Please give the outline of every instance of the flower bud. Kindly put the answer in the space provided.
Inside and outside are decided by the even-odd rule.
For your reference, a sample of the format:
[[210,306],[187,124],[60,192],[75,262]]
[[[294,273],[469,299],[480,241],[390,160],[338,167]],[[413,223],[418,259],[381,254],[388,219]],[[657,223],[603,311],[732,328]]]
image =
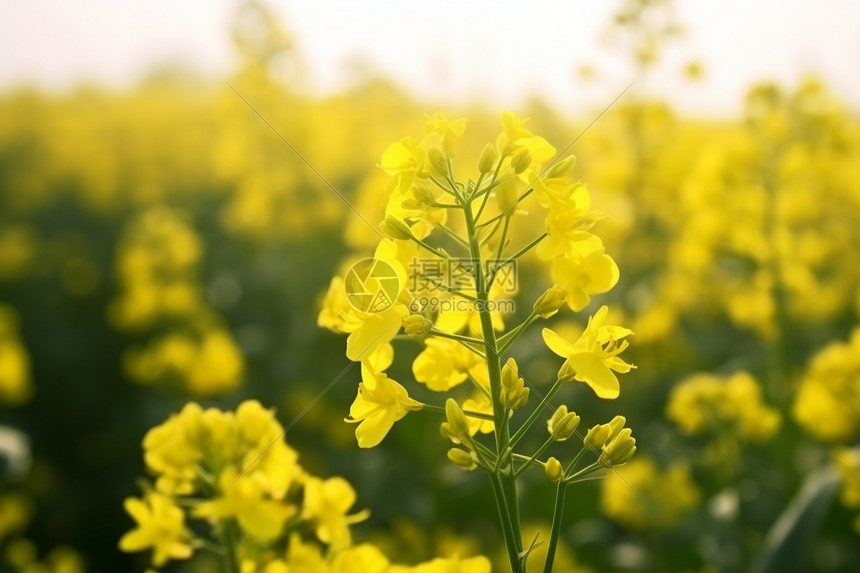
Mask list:
[[610,433],[607,441],[612,440],[624,427],[626,423],[626,417],[619,415],[617,415],[607,424],[610,429]]
[[514,156],[511,162],[511,166],[517,174],[520,174],[530,166],[532,162],[532,157],[530,152],[526,149],[522,149]]
[[498,160],[499,154],[496,146],[492,143],[488,143],[483,149],[480,155],[478,163],[479,173],[484,174],[490,172]]
[[555,441],[565,441],[574,433],[580,421],[580,417],[574,412],[569,412],[566,406],[562,404],[555,412],[552,417],[548,420],[547,425],[548,430]]
[[566,291],[555,285],[542,294],[535,303],[533,308],[535,313],[542,318],[546,319],[552,316],[564,305],[566,298]]
[[525,387],[523,379],[518,376],[518,369],[514,359],[510,358],[502,369],[501,400],[502,405],[510,409],[515,409],[521,407],[527,403],[530,390]]
[[418,203],[424,206],[429,206],[436,202],[436,197],[432,191],[428,186],[415,184],[412,188],[412,194]]
[[603,467],[609,467],[621,465],[627,462],[633,455],[636,450],[636,441],[632,436],[632,430],[629,428],[623,428],[608,444],[604,445],[603,450],[598,462]]
[[554,457],[550,457],[544,466],[546,474],[552,482],[558,482],[562,478],[564,471],[561,463]]
[[386,215],[385,219],[380,225],[381,230],[386,234],[392,238],[400,240],[409,240],[413,238],[413,235],[410,228],[403,220],[390,215]]
[[589,429],[583,441],[586,447],[593,451],[598,451],[608,439],[610,432],[608,425],[602,424],[598,424]]
[[438,147],[432,147],[427,150],[427,158],[432,169],[437,175],[446,176],[448,173],[448,165],[447,160],[443,152]]
[[455,464],[468,471],[474,470],[477,466],[476,459],[474,452],[468,452],[458,448],[452,448],[448,450],[447,455],[448,459]]
[[410,336],[421,336],[429,332],[433,325],[431,321],[419,314],[410,314],[402,319],[402,325],[405,333]]
[[567,173],[571,169],[572,169],[576,162],[576,157],[572,155],[556,163],[547,171],[547,178],[554,178],[561,177]]
[[445,405],[447,421],[447,430],[450,435],[462,442],[468,441],[470,434],[468,420],[457,402],[452,398],[448,398]]

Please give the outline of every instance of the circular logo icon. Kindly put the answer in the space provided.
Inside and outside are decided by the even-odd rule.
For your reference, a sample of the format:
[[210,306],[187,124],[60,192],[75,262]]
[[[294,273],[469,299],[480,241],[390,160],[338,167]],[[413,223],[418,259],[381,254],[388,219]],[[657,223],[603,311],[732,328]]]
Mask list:
[[347,271],[344,283],[344,288],[347,299],[351,306],[362,312],[374,314],[383,312],[392,306],[399,294],[401,286],[399,277],[394,267],[389,263],[381,259],[368,258],[357,262]]

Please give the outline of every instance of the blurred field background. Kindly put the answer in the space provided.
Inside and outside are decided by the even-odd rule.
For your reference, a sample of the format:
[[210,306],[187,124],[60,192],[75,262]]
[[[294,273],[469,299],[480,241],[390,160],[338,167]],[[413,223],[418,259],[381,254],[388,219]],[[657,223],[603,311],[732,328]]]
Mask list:
[[[774,83],[762,76],[721,113],[693,114],[678,109],[652,79],[671,75],[690,100],[709,90],[707,57],[661,67],[664,45],[687,41],[669,2],[617,2],[604,22],[617,67],[608,74],[588,62],[564,72],[573,89],[594,94],[594,102],[571,108],[533,92],[515,106],[531,130],[564,149],[634,77],[643,77],[575,143],[578,174],[607,218],[599,223],[601,236],[622,271],[619,285],[601,298],[634,333],[628,358],[639,367],[623,381],[621,399],[608,405],[581,388],[568,388],[566,397],[595,421],[625,413],[641,449],[622,473],[633,489],[613,478],[572,491],[571,526],[563,533],[565,571],[794,571],[853,572],[860,569],[860,463],[855,448],[860,434],[860,334],[853,335],[860,309],[860,104],[815,76]],[[145,432],[191,400],[230,409],[246,398],[257,398],[289,425],[347,365],[341,337],[316,327],[321,296],[346,257],[371,253],[378,237],[218,78],[183,66],[167,65],[142,73],[132,86],[107,87],[88,81],[63,90],[6,83],[0,94],[0,443],[5,459],[0,497],[0,571],[134,571],[146,568],[140,556],[119,553],[116,540],[132,525],[121,505],[144,470],[140,442]],[[321,94],[308,86],[305,58],[288,21],[261,2],[239,2],[224,36],[237,64],[225,78],[373,225],[382,219],[384,175],[376,165],[386,145],[408,135],[420,136],[425,115],[439,110],[468,120],[462,155],[475,154],[497,134],[499,106],[489,101],[421,94],[359,59],[351,63],[350,82]],[[407,416],[377,449],[360,452],[345,417],[358,380],[357,368],[302,415],[286,437],[314,473],[347,476],[373,516],[355,529],[357,538],[377,541],[391,556],[409,562],[466,549],[503,559],[490,492],[480,477],[443,465],[445,447],[432,416]],[[535,332],[518,349],[530,382],[550,384],[558,364]],[[779,519],[794,536],[777,569],[755,569]],[[527,262],[520,271],[523,315],[549,283],[547,272]],[[554,491],[537,478],[526,494],[527,518],[547,517]],[[165,571],[210,571],[205,564],[168,566]],[[409,380],[409,362],[397,362],[392,377]],[[553,326],[561,330],[582,328],[576,316]]]

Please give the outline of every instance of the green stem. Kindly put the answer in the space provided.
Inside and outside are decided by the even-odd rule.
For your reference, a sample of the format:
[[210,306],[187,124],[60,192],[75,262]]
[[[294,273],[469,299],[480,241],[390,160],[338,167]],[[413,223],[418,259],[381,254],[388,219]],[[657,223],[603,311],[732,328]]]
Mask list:
[[503,261],[497,265],[497,268],[501,268],[507,264],[513,261],[518,259],[541,242],[545,238],[549,235],[545,232],[525,246],[516,253]]
[[430,175],[429,178],[434,184],[444,192],[449,195],[457,199],[458,203],[462,204],[462,199],[459,195],[459,193],[451,192],[453,191],[444,185],[437,179],[434,176]]
[[488,305],[488,288],[484,283],[483,266],[479,243],[477,239],[475,221],[470,202],[465,202],[464,213],[474,271],[484,345],[489,376],[494,418],[494,430],[496,441],[496,451],[500,454],[496,467],[501,469],[497,472],[493,472],[493,479],[497,480],[499,491],[495,494],[500,507],[503,530],[509,530],[506,534],[506,546],[508,551],[512,573],[523,573],[522,561],[519,556],[522,551],[522,538],[520,530],[518,501],[512,463],[508,449],[509,431],[506,407],[502,407],[501,398],[501,366],[497,346],[496,335]]
[[451,333],[432,327],[429,334],[443,338],[446,338],[458,341],[465,344],[472,345],[480,345],[484,342],[479,339],[459,334]]
[[550,445],[555,441],[551,435],[534,454],[530,457],[526,463],[517,470],[514,474],[515,478],[522,474],[539,456],[543,454]]
[[459,245],[463,247],[468,250],[469,246],[467,242],[463,239],[455,232],[444,224],[440,224],[435,226],[440,229],[444,232],[450,237]]
[[509,444],[509,448],[513,448],[526,433],[543,411],[543,409],[553,397],[563,383],[563,379],[558,379],[536,407],[524,424],[520,427],[510,440]]
[[221,523],[221,542],[223,546],[224,569],[225,573],[239,573],[239,568],[237,552],[236,525],[233,520],[227,520]]
[[534,323],[539,318],[533,311],[528,318],[519,325],[506,334],[499,338],[499,353],[503,356],[508,349],[530,325]]
[[503,217],[511,215],[508,213],[515,206],[533,192],[534,188],[531,186],[521,194],[512,202],[500,213],[487,221],[481,224],[482,227],[490,224]]
[[447,254],[431,246],[424,241],[413,236],[410,238],[416,243],[431,253],[442,259],[448,259],[449,257]]
[[[467,416],[487,420],[492,420],[494,419],[492,415],[483,413],[466,410],[463,410],[463,413]],[[441,413],[442,414],[446,414],[446,410],[445,407],[435,405],[427,404],[423,404],[422,409],[433,412]]]
[[474,218],[474,221],[477,222],[480,218],[486,206],[490,193],[492,189],[495,185],[503,162],[504,157],[500,157],[499,159],[491,181],[486,190],[486,193],[482,202]]
[[558,542],[562,521],[567,484],[562,479],[558,483],[555,501],[550,537],[544,569],[544,573],[552,573],[554,560]]
[[496,503],[502,526],[502,530],[509,561],[511,565],[512,573],[523,573],[515,536],[512,525],[512,521],[505,498],[500,480],[498,474],[490,473],[490,477]]

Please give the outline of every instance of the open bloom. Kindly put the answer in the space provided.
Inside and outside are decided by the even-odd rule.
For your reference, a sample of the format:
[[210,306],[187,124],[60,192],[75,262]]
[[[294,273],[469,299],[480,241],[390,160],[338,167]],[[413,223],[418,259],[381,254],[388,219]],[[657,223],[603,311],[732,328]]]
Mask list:
[[571,343],[550,329],[543,329],[543,339],[551,350],[566,359],[559,372],[560,379],[571,378],[587,383],[600,398],[610,399],[618,398],[619,393],[619,382],[614,372],[625,373],[636,367],[625,362],[617,356],[630,344],[622,338],[633,333],[627,328],[603,325],[609,309],[603,305],[594,316],[590,317],[585,331],[575,343]]
[[345,479],[338,477],[334,477],[327,479],[309,478],[305,484],[304,512],[302,516],[315,522],[316,535],[321,541],[332,545],[335,550],[345,549],[351,545],[350,525],[363,521],[369,516],[369,512],[365,510],[354,514],[348,514],[356,500],[356,494],[353,488]]
[[405,388],[395,381],[389,378],[383,373],[376,372],[369,368],[363,368],[363,382],[359,384],[358,394],[350,409],[350,416],[346,421],[360,424],[356,430],[356,437],[360,448],[370,448],[378,445],[390,430],[394,423],[402,418],[410,411],[421,410],[422,404],[410,398]]
[[613,259],[601,247],[585,254],[572,257],[559,257],[552,262],[552,276],[555,283],[565,291],[566,295],[565,299],[571,309],[577,313],[589,304],[592,295],[608,292],[619,281],[619,270]]
[[184,512],[166,496],[154,493],[143,500],[128,497],[125,502],[125,510],[137,521],[137,528],[125,534],[119,541],[120,549],[127,552],[141,551],[149,548],[153,549],[152,564],[159,568],[171,559],[188,559],[193,552],[184,524]]

